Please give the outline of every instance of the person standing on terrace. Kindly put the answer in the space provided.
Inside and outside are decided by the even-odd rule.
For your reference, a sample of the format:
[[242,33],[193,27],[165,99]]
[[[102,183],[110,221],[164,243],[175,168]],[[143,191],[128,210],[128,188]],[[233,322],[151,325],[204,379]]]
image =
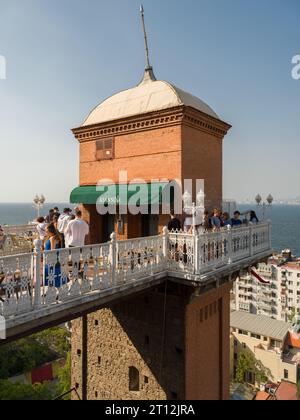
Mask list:
[[40,217],[37,219],[37,223],[38,223],[36,228],[39,236],[39,238],[44,244],[45,239],[47,236],[47,231],[46,233],[47,225],[44,217]]
[[257,216],[255,211],[250,211],[250,223],[255,224],[259,223],[259,220]]
[[234,218],[232,220],[232,226],[234,227],[238,227],[242,226],[243,223],[240,218],[241,214],[239,211],[236,211],[234,214]]
[[62,237],[62,247],[65,248],[66,246],[66,242],[65,238],[66,236],[66,232],[68,225],[71,220],[71,214],[72,212],[70,208],[65,208],[62,215],[61,214],[58,220],[57,228],[60,233]]
[[170,215],[171,219],[168,225],[168,230],[171,231],[177,231],[177,232],[181,231],[182,227],[182,225],[180,221],[176,216],[174,211],[172,210]]
[[220,229],[222,225],[221,220],[221,214],[220,210],[216,209],[215,208],[212,216],[211,219],[212,228],[216,230]]
[[[47,235],[48,239],[46,243],[45,244],[45,251],[52,251],[57,250],[61,248],[61,237],[59,233],[55,227],[54,224],[50,224],[47,228]],[[61,268],[59,264],[56,264],[55,267],[51,267],[51,268],[47,266],[45,268],[45,286],[54,286],[57,288],[61,287]],[[49,284],[49,278],[53,276],[54,273],[54,280],[55,278],[54,284]]]
[[224,227],[231,226],[232,226],[232,221],[228,212],[224,212],[223,215],[222,219],[223,225]]
[[51,209],[50,208],[49,213],[46,218],[45,220],[47,224],[48,224],[52,223],[55,211],[54,213],[54,209]]
[[69,223],[66,230],[66,234],[68,237],[69,247],[83,247],[85,244],[85,239],[86,237],[89,233],[89,226],[82,218],[82,213],[80,210],[76,210],[75,216],[76,216],[75,220],[69,222]]

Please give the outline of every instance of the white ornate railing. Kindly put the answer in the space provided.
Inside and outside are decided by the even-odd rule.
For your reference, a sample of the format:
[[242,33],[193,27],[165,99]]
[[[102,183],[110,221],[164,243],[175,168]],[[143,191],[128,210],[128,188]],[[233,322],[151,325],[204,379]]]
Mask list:
[[168,266],[171,271],[177,271],[190,272],[201,275],[208,271],[217,269],[229,264],[238,262],[248,258],[254,257],[271,249],[271,223],[261,223],[261,224],[238,228],[226,228],[213,232],[205,232],[197,236],[189,235],[182,233],[170,233],[169,238],[169,249]]
[[67,302],[74,301],[75,306],[77,299],[106,291],[116,291],[123,287],[132,287],[155,275],[175,275],[187,278],[189,274],[194,279],[201,279],[201,275],[248,259],[254,261],[256,256],[263,255],[271,250],[271,235],[269,222],[257,225],[202,234],[196,236],[183,233],[170,233],[166,230],[163,235],[159,236],[122,241],[117,241],[114,233],[111,242],[105,244],[42,252],[40,240],[35,242],[36,247],[34,253],[7,257],[0,257],[0,315],[8,319],[44,308],[57,307]]

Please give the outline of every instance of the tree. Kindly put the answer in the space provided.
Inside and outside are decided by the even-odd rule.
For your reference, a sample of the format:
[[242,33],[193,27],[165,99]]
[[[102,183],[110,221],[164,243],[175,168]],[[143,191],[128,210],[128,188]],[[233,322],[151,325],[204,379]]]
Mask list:
[[288,321],[291,323],[293,323],[297,314],[296,308],[292,308],[290,315],[288,317]]
[[41,366],[46,363],[51,362],[56,359],[66,357],[66,356],[70,349],[70,333],[63,328],[53,328],[32,336],[6,345],[0,348],[0,379],[7,379],[10,377],[26,372],[30,372],[37,367]]
[[43,331],[40,333],[33,336],[34,339],[44,346],[51,349],[60,357],[65,357],[70,349],[70,334],[67,330],[63,328],[58,327],[56,328],[52,328],[48,330]]
[[[0,400],[51,400],[70,390],[71,386],[71,367],[70,344],[70,334],[66,329],[57,327],[51,329],[0,347]],[[59,380],[54,383],[48,383],[38,384],[33,386],[29,384],[15,384],[6,380],[10,377],[29,372],[38,367],[58,359],[59,358],[67,358],[66,366],[59,371]]]
[[31,337],[29,338],[23,339],[13,343],[8,344],[0,348],[0,379],[7,379],[10,377],[26,372],[30,372],[35,368],[55,359],[57,355],[51,350]]
[[236,376],[236,381],[239,383],[245,383],[246,381],[245,379],[247,374],[251,373],[255,376],[255,380],[259,385],[262,383],[267,382],[267,376],[264,368],[254,357],[249,351],[245,351],[239,354],[238,360]]

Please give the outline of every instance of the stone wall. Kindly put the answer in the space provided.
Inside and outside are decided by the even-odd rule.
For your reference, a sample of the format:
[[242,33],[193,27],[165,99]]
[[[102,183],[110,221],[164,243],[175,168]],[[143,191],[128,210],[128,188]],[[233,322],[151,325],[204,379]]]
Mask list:
[[[168,281],[160,287],[125,300],[88,316],[87,321],[87,354],[85,359],[82,335],[83,321],[79,320],[73,321],[72,354],[72,386],[78,385],[82,393],[84,375],[87,379],[86,396],[88,400],[136,400],[216,399],[227,399],[229,390],[229,365],[227,374],[227,334],[229,338],[229,287],[227,286],[199,297],[193,297],[194,288]],[[133,367],[139,371],[139,391],[129,391],[129,367]],[[208,318],[200,322],[200,311],[208,311]],[[226,303],[220,307],[221,301]],[[217,306],[215,311],[214,302]]]

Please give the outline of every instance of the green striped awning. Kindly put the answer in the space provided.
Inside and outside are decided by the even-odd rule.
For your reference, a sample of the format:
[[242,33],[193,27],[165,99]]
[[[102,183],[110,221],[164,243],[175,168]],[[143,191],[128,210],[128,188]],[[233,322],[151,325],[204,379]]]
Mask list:
[[[97,204],[108,205],[106,204],[115,205],[127,205],[132,200],[142,206],[157,204],[161,204],[166,201],[164,198],[164,190],[171,184],[164,182],[166,183],[136,184],[124,184],[96,186],[83,186],[75,188],[71,193],[70,202],[74,204]],[[172,200],[172,194],[165,194],[170,197],[168,198]]]

